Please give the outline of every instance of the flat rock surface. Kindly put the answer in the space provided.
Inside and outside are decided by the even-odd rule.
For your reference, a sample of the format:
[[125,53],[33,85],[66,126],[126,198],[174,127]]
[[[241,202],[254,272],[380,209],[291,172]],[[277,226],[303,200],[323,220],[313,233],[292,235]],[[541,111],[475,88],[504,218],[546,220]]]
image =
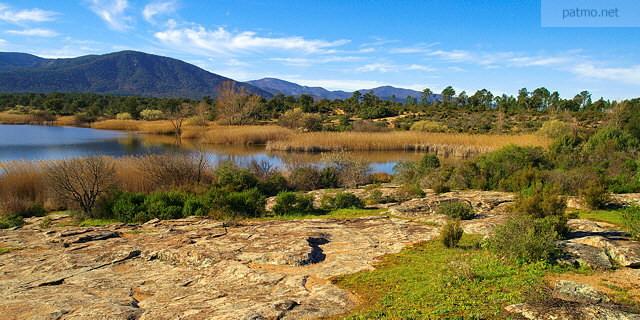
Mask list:
[[437,236],[438,228],[402,219],[383,217],[366,217],[340,220],[319,219],[291,221],[249,221],[238,227],[228,228],[213,220],[185,219],[170,221],[155,221],[137,226],[121,224],[101,227],[59,227],[40,230],[37,223],[13,231],[0,231],[0,247],[11,247],[17,250],[0,255],[0,315],[5,319],[296,319],[319,317],[346,312],[355,304],[348,292],[331,283],[328,278],[370,269],[381,255],[399,252],[405,246]]

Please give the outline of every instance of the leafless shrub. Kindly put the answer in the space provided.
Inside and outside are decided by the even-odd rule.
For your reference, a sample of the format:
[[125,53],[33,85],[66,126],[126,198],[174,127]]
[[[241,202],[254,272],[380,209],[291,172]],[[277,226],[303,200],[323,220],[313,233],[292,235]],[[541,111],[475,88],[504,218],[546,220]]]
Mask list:
[[84,158],[62,160],[54,163],[46,171],[46,180],[47,185],[52,191],[60,196],[73,202],[80,207],[84,213],[90,215],[93,208],[98,198],[115,184],[115,171],[113,162],[109,158],[98,156],[92,156]]

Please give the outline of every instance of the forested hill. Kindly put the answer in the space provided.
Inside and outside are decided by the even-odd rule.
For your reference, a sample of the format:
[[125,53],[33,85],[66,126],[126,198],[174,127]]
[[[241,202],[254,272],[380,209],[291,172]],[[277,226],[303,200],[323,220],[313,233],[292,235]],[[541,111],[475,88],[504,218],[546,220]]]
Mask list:
[[[330,91],[320,87],[311,87],[298,85],[298,84],[274,78],[262,78],[264,79],[247,81],[250,84],[275,94],[280,93],[286,95],[299,96],[303,94],[310,95],[316,98],[326,98],[330,100],[339,99],[343,100],[352,96],[354,92],[338,91]],[[422,97],[422,92],[409,89],[399,88],[388,86],[374,88],[357,90],[362,94],[372,91],[379,97],[384,100],[396,100],[394,101],[405,103],[408,96],[418,99]],[[429,101],[434,102],[440,98],[440,94],[432,94]]]
[[[223,82],[233,80],[207,71],[191,64],[176,59],[133,51],[123,51],[101,55],[91,55],[74,58],[60,59],[46,59],[24,53],[0,52],[0,93],[49,92],[73,92],[139,96],[199,98],[206,96],[216,96],[217,87]],[[272,93],[248,84],[238,82],[238,84],[245,87],[249,92],[261,95],[267,98],[272,97]]]

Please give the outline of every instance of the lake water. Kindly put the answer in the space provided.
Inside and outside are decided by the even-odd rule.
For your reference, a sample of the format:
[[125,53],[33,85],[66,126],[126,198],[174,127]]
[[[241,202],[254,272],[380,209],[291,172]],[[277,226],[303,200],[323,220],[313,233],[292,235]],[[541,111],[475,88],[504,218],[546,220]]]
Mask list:
[[[176,141],[175,137],[163,135],[146,135],[86,128],[46,126],[24,125],[0,125],[0,161],[58,159],[79,157],[98,154],[118,157],[132,155],[153,154],[177,152],[190,152],[195,148],[189,140]],[[204,147],[213,163],[227,160],[231,160],[241,165],[247,164],[252,160],[267,160],[273,165],[281,167],[289,163],[313,164],[320,162],[321,153],[266,152],[264,146],[208,145]],[[409,160],[414,161],[419,159],[425,154],[418,152],[392,151],[378,151],[376,152],[354,152],[355,155],[371,163],[374,171],[381,171],[391,173],[394,165],[399,161]]]

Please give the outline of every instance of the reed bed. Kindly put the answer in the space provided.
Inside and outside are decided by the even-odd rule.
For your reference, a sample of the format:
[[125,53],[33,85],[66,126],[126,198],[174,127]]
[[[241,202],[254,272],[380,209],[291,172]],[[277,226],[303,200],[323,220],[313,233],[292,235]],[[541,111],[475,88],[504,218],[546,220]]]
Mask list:
[[338,133],[304,133],[288,136],[282,139],[268,142],[266,147],[267,151],[283,151],[322,152],[346,150],[353,151],[409,150],[429,152],[444,156],[467,157],[496,150],[511,144],[527,146],[537,146],[548,147],[549,139],[533,134],[508,135],[451,134],[447,133],[396,132],[380,133],[346,132]]
[[97,129],[110,130],[138,131],[141,125],[141,121],[135,120],[124,120],[110,119],[108,120],[98,121],[91,124],[91,128]]
[[29,114],[16,114],[4,113],[0,113],[0,124],[29,124],[41,122],[41,120],[37,117],[33,115]]
[[[265,144],[270,141],[284,139],[294,134],[294,131],[283,127],[275,126],[215,126],[217,127],[210,128],[206,131],[201,133],[199,138],[199,142],[209,144]],[[191,133],[188,133],[188,136],[195,136]]]
[[175,133],[175,128],[171,122],[167,120],[159,120],[155,121],[139,121],[139,131],[144,133],[155,134],[171,134]]
[[27,213],[34,203],[42,205],[45,209],[50,210],[57,208],[61,205],[59,199],[52,194],[45,184],[45,178],[46,168],[51,165],[54,161],[43,161],[20,161],[0,162],[0,216],[4,216],[17,213]]
[[61,116],[56,119],[55,124],[59,126],[73,126],[77,125],[78,122],[76,116]]

